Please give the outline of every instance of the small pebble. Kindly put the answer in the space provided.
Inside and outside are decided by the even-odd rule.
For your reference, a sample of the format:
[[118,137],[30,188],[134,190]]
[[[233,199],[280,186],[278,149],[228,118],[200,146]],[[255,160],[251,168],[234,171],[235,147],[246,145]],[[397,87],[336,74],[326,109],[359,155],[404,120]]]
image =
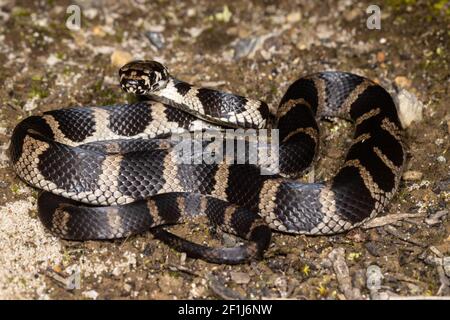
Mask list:
[[349,22],[354,20],[354,19],[358,17],[358,16],[361,12],[360,8],[356,8],[352,10],[345,10],[344,13],[344,19]]
[[119,268],[117,267],[115,267],[112,272],[113,275],[117,277],[118,277],[122,274]]
[[145,35],[154,46],[159,50],[163,49],[165,45],[165,40],[162,34],[163,33],[148,31],[150,32],[146,32]]
[[99,295],[97,291],[93,290],[89,290],[91,291],[86,291],[82,292],[82,295],[87,298],[91,299],[96,300],[98,296]]
[[276,286],[280,293],[281,298],[286,298],[288,293],[287,291],[288,285],[286,277],[282,276],[281,277],[277,277],[274,282],[275,287]]
[[124,290],[128,292],[130,292],[132,288],[131,285],[126,283],[125,285],[124,283]]
[[448,256],[443,258],[443,266],[445,273],[447,277],[450,277],[450,256]]
[[423,117],[423,111],[424,105],[414,94],[410,92],[405,89],[401,89],[398,93],[396,97],[398,108],[400,120],[404,129],[411,125],[412,122],[418,122],[422,121]]
[[192,38],[197,38],[204,30],[203,28],[193,27],[191,28],[190,28],[186,30]]
[[106,33],[104,29],[100,26],[94,26],[92,30],[93,35],[96,36],[101,37],[105,37],[106,35]]
[[116,67],[121,67],[132,60],[133,58],[131,54],[125,51],[120,50],[116,50],[112,53],[111,58],[111,64]]
[[236,283],[239,284],[247,284],[250,282],[250,278],[248,274],[243,272],[230,272],[231,279]]
[[399,86],[405,88],[409,88],[411,85],[411,80],[407,78],[404,76],[397,76],[394,81]]
[[380,255],[380,249],[378,243],[374,241],[370,241],[364,244],[364,245],[368,252],[372,255],[376,257],[379,257]]
[[376,58],[379,63],[383,63],[385,61],[385,57],[386,57],[384,52],[383,51],[379,51],[376,56]]
[[166,294],[180,294],[183,290],[183,282],[182,278],[177,277],[173,277],[167,274],[165,274],[160,276],[158,283],[158,285],[162,292]]
[[23,108],[24,111],[31,111],[37,108],[37,99],[38,98],[34,97],[30,99],[28,99]]
[[446,162],[446,158],[443,156],[438,156],[437,159],[438,162],[445,163]]
[[90,8],[88,9],[84,9],[83,12],[83,16],[87,17],[89,19],[94,19],[98,14],[98,10],[94,8]]
[[46,64],[51,67],[55,65],[56,63],[60,62],[60,59],[54,54],[50,54],[46,61]]
[[183,265],[184,265],[186,261],[187,255],[185,252],[182,252],[180,258],[180,264]]
[[325,24],[321,24],[317,26],[316,33],[317,37],[321,40],[325,40],[328,39],[333,36],[334,32],[332,28]]
[[232,235],[227,233],[223,233],[222,236],[222,241],[226,248],[227,247],[232,247],[236,246],[236,238]]
[[255,48],[257,44],[258,40],[257,38],[247,38],[245,39],[240,39],[236,44],[234,48],[235,50],[233,59],[237,60],[244,57],[249,55]]
[[190,17],[194,17],[196,14],[196,9],[194,8],[189,8],[187,11],[187,16]]
[[423,176],[423,173],[419,171],[410,170],[405,172],[404,171],[402,178],[403,176],[403,180],[408,181],[414,181],[421,180]]
[[301,13],[299,12],[293,12],[289,14],[288,14],[286,18],[287,22],[292,23],[293,23],[297,22],[301,20]]
[[426,223],[429,225],[435,225],[440,224],[445,217],[448,213],[448,210],[440,210],[433,214],[429,217],[425,219],[425,223]]

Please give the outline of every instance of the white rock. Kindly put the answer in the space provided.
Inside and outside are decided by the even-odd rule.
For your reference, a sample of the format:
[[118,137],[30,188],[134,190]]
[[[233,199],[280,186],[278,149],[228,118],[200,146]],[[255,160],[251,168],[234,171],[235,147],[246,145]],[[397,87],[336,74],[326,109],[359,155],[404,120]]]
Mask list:
[[23,108],[24,111],[30,111],[34,110],[37,106],[36,100],[37,102],[37,97],[34,97],[32,98],[26,102]]
[[250,278],[248,274],[243,272],[230,272],[231,279],[236,283],[239,284],[246,284],[250,282]]
[[438,162],[445,163],[446,162],[446,158],[443,156],[438,156],[437,159]]
[[413,94],[405,89],[401,89],[397,95],[397,99],[399,116],[402,126],[405,128],[409,127],[413,121],[418,122],[422,121],[423,117],[423,110],[424,106],[422,102]]
[[448,210],[440,210],[433,214],[429,217],[424,220],[428,225],[436,225],[442,223],[443,219],[444,220],[448,213]]
[[322,40],[329,39],[334,33],[333,29],[329,28],[327,25],[323,24],[322,24],[318,26],[316,32],[317,37]]
[[46,63],[49,67],[53,66],[61,60],[54,54],[52,54],[47,58]]
[[82,295],[87,298],[91,299],[96,300],[99,294],[94,290],[88,290],[90,291],[86,291],[82,292]]
[[132,286],[131,285],[126,283],[125,285],[124,283],[124,290],[128,292],[130,292],[132,288]]
[[412,170],[408,170],[403,173],[403,179],[407,181],[414,181],[421,180],[423,176],[423,173],[419,171]]
[[89,19],[94,19],[98,14],[98,10],[94,8],[91,8],[83,10],[83,15]]
[[186,30],[192,38],[195,38],[199,36],[204,30],[204,28],[194,27],[187,29]]
[[96,54],[110,54],[114,52],[114,48],[109,46],[96,46],[91,48]]
[[289,14],[288,14],[286,18],[287,22],[291,23],[295,23],[301,20],[301,13],[297,11],[298,12],[293,12]]
[[116,50],[112,53],[111,58],[111,63],[113,66],[120,67],[131,61],[133,58],[133,56],[128,52],[120,50]]

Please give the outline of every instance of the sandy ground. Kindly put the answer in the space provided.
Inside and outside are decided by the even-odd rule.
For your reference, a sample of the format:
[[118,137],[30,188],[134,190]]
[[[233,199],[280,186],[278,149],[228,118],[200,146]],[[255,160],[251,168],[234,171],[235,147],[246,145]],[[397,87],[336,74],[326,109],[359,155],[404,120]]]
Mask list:
[[[450,6],[448,1],[413,1],[391,0],[381,2],[381,30],[371,30],[366,27],[368,1],[258,1],[187,1],[182,3],[162,1],[78,1],[82,13],[80,30],[74,32],[66,27],[68,1],[0,1],[0,299],[149,299],[211,298],[368,299],[449,295],[450,257],[450,224],[448,218],[449,188],[449,43]],[[290,82],[310,72],[336,69],[358,73],[374,79],[390,90],[407,113],[405,136],[408,147],[407,169],[398,194],[383,217],[370,225],[345,234],[329,237],[292,236],[277,234],[264,259],[240,266],[221,266],[190,259],[159,242],[147,234],[122,240],[105,242],[66,242],[53,237],[43,228],[36,215],[36,192],[17,179],[9,164],[6,150],[13,127],[24,117],[44,111],[76,105],[102,105],[123,102],[130,98],[119,91],[117,76],[118,67],[132,58],[156,59],[167,64],[174,75],[193,83],[217,88],[265,100],[274,108]],[[348,142],[351,126],[343,121],[323,123],[322,152],[313,178],[317,181],[331,177],[342,161]],[[199,221],[170,229],[178,234],[208,244],[233,243],[236,239],[212,232]],[[74,288],[65,280],[72,273]]]

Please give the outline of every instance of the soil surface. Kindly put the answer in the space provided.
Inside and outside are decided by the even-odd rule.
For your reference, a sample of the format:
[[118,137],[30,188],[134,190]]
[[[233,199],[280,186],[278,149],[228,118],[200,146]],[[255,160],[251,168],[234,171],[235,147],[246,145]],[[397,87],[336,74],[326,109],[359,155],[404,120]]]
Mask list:
[[[368,29],[366,8],[374,1],[206,1],[79,1],[81,9],[81,29],[72,30],[66,26],[66,20],[73,21],[69,5],[74,1],[0,1],[0,299],[164,299],[201,298],[368,299],[449,295],[450,258],[449,185],[449,148],[450,118],[449,107],[450,5],[448,1],[432,0],[427,1],[399,0],[379,1],[382,29]],[[146,234],[115,241],[67,242],[54,237],[42,227],[36,212],[36,192],[18,179],[10,166],[7,150],[13,128],[21,119],[44,111],[78,105],[104,105],[132,100],[118,88],[117,69],[132,58],[154,59],[165,63],[173,75],[192,83],[216,88],[267,101],[274,108],[290,83],[302,75],[322,70],[340,70],[354,72],[375,80],[390,90],[412,115],[413,122],[405,125],[405,140],[408,146],[408,160],[399,191],[385,213],[373,223],[340,235],[324,237],[292,236],[275,233],[270,247],[263,260],[237,266],[215,265],[188,258]],[[322,122],[322,147],[312,178],[317,181],[330,178],[342,162],[348,144],[352,126],[344,121]],[[233,244],[237,239],[214,231],[200,221],[169,228],[179,235],[209,245]],[[75,289],[68,286],[65,280],[73,273]]]

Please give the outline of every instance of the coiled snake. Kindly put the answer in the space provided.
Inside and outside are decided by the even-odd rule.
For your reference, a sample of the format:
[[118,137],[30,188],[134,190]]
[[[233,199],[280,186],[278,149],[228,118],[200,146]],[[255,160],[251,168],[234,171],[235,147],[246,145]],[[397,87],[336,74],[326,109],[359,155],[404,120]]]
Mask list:
[[[160,239],[189,255],[218,263],[240,263],[263,254],[270,242],[271,229],[296,234],[325,235],[343,232],[360,225],[385,209],[398,187],[405,159],[399,120],[394,102],[386,90],[366,78],[343,72],[322,72],[303,77],[292,83],[281,100],[276,115],[271,114],[267,105],[263,102],[220,91],[194,86],[172,77],[162,64],[152,61],[134,61],[123,66],[119,71],[121,86],[126,92],[146,96],[149,100],[131,104],[96,107],[79,107],[46,112],[40,116],[31,116],[19,123],[13,132],[10,153],[14,169],[19,177],[32,186],[43,190],[38,199],[39,218],[54,235],[73,240],[119,238],[150,230]],[[277,128],[279,137],[279,174],[263,175],[258,167],[252,164],[235,164],[224,160],[218,163],[178,163],[171,134],[220,126],[261,129],[268,127]],[[330,181],[305,184],[294,179],[313,162],[319,143],[319,129],[316,120],[323,117],[343,117],[355,123],[355,134],[343,165]],[[157,226],[176,223],[197,215],[206,215],[211,223],[226,231],[248,240],[245,244],[232,248],[210,248],[181,239]]]

